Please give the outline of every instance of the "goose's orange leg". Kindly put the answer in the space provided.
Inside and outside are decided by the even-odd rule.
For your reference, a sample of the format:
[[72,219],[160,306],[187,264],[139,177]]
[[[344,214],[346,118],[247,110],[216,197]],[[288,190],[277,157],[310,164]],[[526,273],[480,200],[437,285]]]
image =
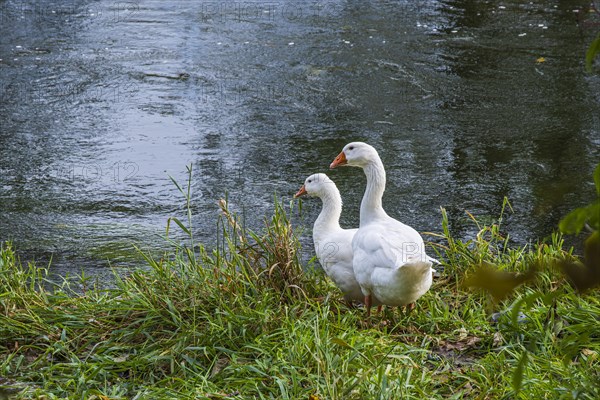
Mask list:
[[366,295],[364,301],[365,299],[365,303],[367,314],[367,318],[370,317],[370,313],[372,304],[372,298],[370,294],[368,295]]

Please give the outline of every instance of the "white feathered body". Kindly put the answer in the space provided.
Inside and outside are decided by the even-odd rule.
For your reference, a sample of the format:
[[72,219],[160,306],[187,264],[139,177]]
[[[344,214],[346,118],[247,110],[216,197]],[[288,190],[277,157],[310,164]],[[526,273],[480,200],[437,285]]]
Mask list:
[[422,238],[414,229],[393,219],[375,220],[361,227],[353,239],[353,268],[356,279],[362,289],[363,295],[372,295],[388,306],[403,306],[414,302],[426,292],[431,286],[433,273],[432,264],[425,252]]
[[344,298],[349,301],[353,301],[364,302],[364,297],[360,287],[354,275],[353,264],[352,240],[358,229],[347,229],[335,228],[327,230],[321,230],[315,225],[313,232],[313,237],[315,248],[316,256],[327,275],[344,294]]

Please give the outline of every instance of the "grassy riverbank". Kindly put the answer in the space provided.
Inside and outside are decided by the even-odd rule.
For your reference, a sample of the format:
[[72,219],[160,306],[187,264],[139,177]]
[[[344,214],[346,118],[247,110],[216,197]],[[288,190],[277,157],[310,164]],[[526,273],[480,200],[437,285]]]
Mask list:
[[[274,217],[267,219],[264,230],[256,234],[240,230],[231,214],[222,218],[219,247],[210,253],[191,240],[186,246],[173,243],[173,250],[156,259],[145,254],[147,267],[116,279],[116,286],[108,291],[84,285],[83,292],[71,290],[82,282],[48,283],[45,269],[18,261],[10,244],[2,244],[0,262],[0,387],[11,388],[10,395],[23,398],[124,399],[223,399],[271,398],[276,399],[571,398],[600,399],[600,303],[597,291],[579,297],[553,268],[557,261],[571,259],[556,234],[550,243],[510,249],[497,224],[480,227],[480,234],[467,244],[453,239],[444,220],[440,251],[444,267],[432,288],[409,314],[390,310],[365,322],[363,309],[347,309],[337,290],[320,274],[300,264],[300,247],[284,206],[277,205]],[[466,275],[487,263],[507,271],[540,270],[538,279],[518,288],[499,303],[482,293],[470,291],[463,286]]]

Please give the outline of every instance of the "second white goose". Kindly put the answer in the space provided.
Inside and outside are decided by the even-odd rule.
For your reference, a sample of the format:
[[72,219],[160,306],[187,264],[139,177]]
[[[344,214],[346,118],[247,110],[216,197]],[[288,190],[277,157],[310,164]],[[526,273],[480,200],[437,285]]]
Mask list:
[[[299,197],[307,194],[318,197],[322,200],[322,209],[314,224],[313,231],[313,237],[316,255],[325,272],[343,293],[346,301],[357,301],[362,303],[364,299],[361,289],[354,275],[352,241],[357,229],[345,229],[341,228],[339,221],[342,210],[342,199],[335,183],[324,174],[320,173],[309,176],[294,197]],[[381,305],[375,297],[371,305]]]

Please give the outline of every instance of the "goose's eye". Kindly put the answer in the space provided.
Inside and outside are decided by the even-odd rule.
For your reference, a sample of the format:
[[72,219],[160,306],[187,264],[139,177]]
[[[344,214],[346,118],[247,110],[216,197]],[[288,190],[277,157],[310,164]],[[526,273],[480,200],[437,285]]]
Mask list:
[[350,146],[349,149],[349,150],[353,150],[354,148],[354,146]]
[[312,181],[313,180],[308,180],[308,183],[311,183]]

